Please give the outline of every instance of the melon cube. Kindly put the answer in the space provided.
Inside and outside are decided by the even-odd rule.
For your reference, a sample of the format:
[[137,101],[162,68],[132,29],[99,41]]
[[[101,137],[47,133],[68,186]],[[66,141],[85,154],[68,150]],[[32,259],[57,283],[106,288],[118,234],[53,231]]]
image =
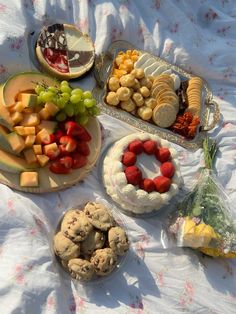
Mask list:
[[19,112],[15,112],[11,114],[11,118],[15,125],[16,125],[21,121],[23,120],[23,114]]
[[32,147],[35,141],[36,137],[35,135],[27,135],[25,139],[25,146],[28,147]]
[[35,127],[33,126],[31,127],[24,127],[24,134],[27,135],[35,135]]
[[57,126],[57,122],[55,121],[45,120],[41,120],[40,124],[37,126],[37,130],[39,131],[44,128],[48,131],[49,134],[53,134],[55,131]]
[[28,113],[29,114],[34,112],[34,109],[30,107],[26,107],[25,109],[24,107],[23,113]]
[[23,103],[25,107],[32,107],[37,105],[37,95],[35,94],[26,93],[22,92],[23,93],[19,93],[17,97],[17,100],[22,102]]
[[20,186],[25,187],[37,187],[39,185],[39,181],[38,174],[37,172],[22,172],[20,176]]
[[38,155],[42,155],[42,146],[37,144],[35,144],[34,146],[33,144],[33,149],[35,154]]
[[33,163],[37,162],[37,159],[33,149],[31,148],[29,148],[23,151],[25,159],[26,159],[26,162],[30,164]]
[[17,112],[22,112],[24,110],[25,106],[21,101],[19,101],[12,107],[12,111]]
[[17,126],[13,127],[13,130],[18,134],[22,136],[24,136],[25,135],[24,126]]
[[38,113],[34,113],[28,114],[29,113],[24,113],[23,118],[23,119],[20,123],[20,125],[27,127],[25,126],[35,126],[39,124],[40,122],[40,118]]
[[45,109],[47,109],[47,111],[51,114],[49,115],[54,116],[59,110],[59,109],[54,103],[50,102],[46,102],[45,105]]
[[37,133],[36,138],[36,144],[41,144],[43,142],[50,142],[50,135],[46,129],[43,129]]
[[36,155],[38,161],[41,166],[42,167],[43,167],[48,163],[49,159],[50,158],[43,154],[41,155]]
[[44,108],[39,111],[39,116],[40,114],[41,119],[48,120],[51,115],[47,108]]
[[38,106],[34,107],[34,112],[39,113],[41,110],[42,109],[44,108],[40,105],[36,105]]
[[20,153],[25,147],[25,142],[23,138],[23,137],[18,134],[14,132],[10,133],[7,136],[8,141],[13,151],[17,152],[15,153]]
[[43,147],[43,151],[45,155],[49,157],[51,159],[55,159],[60,153],[60,151],[58,145],[54,142],[55,143],[48,144]]

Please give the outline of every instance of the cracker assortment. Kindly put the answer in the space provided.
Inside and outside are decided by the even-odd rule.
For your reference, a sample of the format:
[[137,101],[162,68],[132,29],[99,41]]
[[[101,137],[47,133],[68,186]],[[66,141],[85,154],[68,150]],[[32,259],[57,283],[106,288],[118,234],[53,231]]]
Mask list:
[[109,209],[104,206],[103,204],[94,202],[89,202],[82,208],[68,210],[62,219],[58,232],[55,234],[53,244],[55,253],[64,269],[71,274],[72,277],[81,281],[88,281],[98,276],[105,276],[111,273],[115,268],[119,260],[119,257],[125,255],[129,247],[128,239],[125,230],[116,223]]
[[[158,67],[158,71],[155,71],[156,62],[148,58],[148,54],[142,54],[135,50],[128,50],[125,52],[120,52],[115,58],[112,72],[107,83],[107,92],[105,99],[107,104],[124,110],[144,120],[163,128],[168,128],[172,131],[180,134],[188,138],[192,138],[195,136],[200,120],[203,83],[202,79],[198,77],[192,77],[190,80],[181,82],[180,77],[166,68]],[[188,113],[194,121],[193,126],[189,132],[179,132],[179,121],[178,117],[182,117],[184,113]]]

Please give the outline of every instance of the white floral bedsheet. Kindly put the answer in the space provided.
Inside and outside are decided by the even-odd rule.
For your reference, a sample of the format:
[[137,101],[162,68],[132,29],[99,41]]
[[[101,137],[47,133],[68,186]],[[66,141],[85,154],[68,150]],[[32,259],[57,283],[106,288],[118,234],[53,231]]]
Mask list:
[[[13,191],[6,186],[0,185],[0,313],[54,314],[81,313],[130,313],[134,314],[171,313],[220,313],[229,314],[236,313],[236,260],[213,259],[205,257],[187,249],[163,250],[160,241],[161,226],[158,217],[146,219],[135,219],[120,214],[128,229],[131,247],[128,257],[120,271],[106,281],[84,288],[80,286],[74,287],[70,280],[58,268],[52,250],[52,236],[58,219],[64,210],[90,198],[99,200],[104,198],[98,163],[90,175],[79,185],[58,193],[39,195],[26,194]],[[221,120],[211,135],[219,140],[220,148],[216,164],[216,171],[220,181],[228,193],[234,217],[236,213],[234,205],[236,201],[236,70],[236,2],[232,0],[191,0],[187,1],[181,0],[116,0],[112,1],[78,0],[1,0],[0,5],[0,79],[2,83],[10,74],[35,69],[29,57],[28,40],[29,34],[46,24],[61,22],[74,23],[93,38],[97,54],[106,49],[112,41],[120,39],[128,40],[138,47],[147,50],[204,78],[209,82],[222,113]],[[198,177],[202,156],[201,150],[193,153],[178,146],[182,173],[187,187],[192,186]],[[134,130],[125,124],[106,116],[100,116],[100,120],[103,126],[104,147],[113,140],[119,138]],[[81,81],[81,87],[92,88],[95,82],[91,73]]]

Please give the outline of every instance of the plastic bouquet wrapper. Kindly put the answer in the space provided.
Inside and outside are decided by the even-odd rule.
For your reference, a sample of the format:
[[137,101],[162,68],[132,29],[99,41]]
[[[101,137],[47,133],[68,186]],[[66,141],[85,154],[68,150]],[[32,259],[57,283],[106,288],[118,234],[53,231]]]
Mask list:
[[177,211],[169,216],[167,222],[165,231],[168,241],[166,247],[170,246],[187,247],[199,250],[205,254],[215,257],[236,258],[236,223],[231,214],[228,199],[222,187],[217,180],[212,169],[217,150],[217,146],[216,142],[210,142],[208,138],[204,140],[203,148],[204,152],[205,166],[202,170],[197,183],[192,191],[190,191],[182,202],[178,204]]

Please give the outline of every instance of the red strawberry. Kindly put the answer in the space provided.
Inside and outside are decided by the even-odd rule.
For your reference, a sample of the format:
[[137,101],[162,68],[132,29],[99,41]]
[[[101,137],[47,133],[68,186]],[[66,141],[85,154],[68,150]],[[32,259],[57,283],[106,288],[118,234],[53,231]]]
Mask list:
[[123,154],[122,161],[122,163],[126,166],[131,166],[135,164],[136,162],[136,156],[133,152],[127,151]]
[[77,141],[71,137],[66,135],[67,136],[62,136],[60,139],[60,144],[61,144],[66,148],[64,149],[68,152],[73,152],[76,148],[77,144]]
[[156,191],[160,193],[163,193],[168,191],[170,187],[171,183],[171,180],[168,178],[163,176],[159,176],[153,179],[153,180],[156,187]]
[[134,153],[137,154],[141,154],[143,151],[143,144],[141,140],[135,140],[131,142],[128,147],[129,151]]
[[86,142],[90,141],[92,137],[91,136],[87,130],[81,126],[79,127],[83,128],[83,132],[82,130],[79,136],[78,134],[78,138],[82,141],[86,141]]
[[153,181],[153,180],[146,178],[144,178],[140,183],[139,185],[141,189],[142,189],[149,193],[150,192],[154,191],[155,189],[155,185]]
[[165,177],[170,178],[174,175],[175,169],[174,165],[170,162],[164,162],[160,167],[161,174]]
[[126,180],[127,178],[128,183],[135,185],[138,185],[139,183],[142,179],[142,174],[139,168],[135,166],[129,166],[131,167],[127,167],[125,170]]
[[77,142],[77,146],[76,151],[81,154],[85,156],[88,156],[90,154],[90,150],[88,145],[87,142],[83,141],[79,142]]
[[72,168],[75,169],[81,168],[86,165],[87,161],[87,157],[82,155],[78,153],[73,153],[72,157],[73,159],[73,163]]
[[72,157],[68,156],[63,156],[65,157],[61,157],[59,160],[59,162],[67,168],[70,169],[72,167],[73,161]]
[[65,135],[63,131],[59,129],[60,130],[57,130],[54,134],[56,143],[57,142],[59,142],[61,137]]
[[171,155],[169,150],[168,148],[162,147],[163,148],[158,148],[156,151],[155,155],[158,160],[163,163],[164,162],[168,161]]
[[71,153],[67,151],[65,146],[63,145],[59,145],[60,155],[61,156],[67,156],[71,154]]
[[41,144],[46,145],[50,144],[56,141],[55,139],[55,135],[53,134],[49,134],[49,138],[47,139],[43,139],[41,143]]
[[157,143],[155,141],[151,140],[148,140],[144,142],[143,145],[143,149],[146,154],[151,155],[155,153],[157,147]]
[[57,174],[68,174],[70,171],[70,169],[65,167],[65,165],[61,164],[59,160],[55,160],[57,161],[52,162],[49,167],[50,171]]
[[82,131],[83,132],[84,131],[82,127],[75,122],[73,121],[67,121],[64,125],[67,135],[71,136],[75,136],[75,137],[80,135]]

